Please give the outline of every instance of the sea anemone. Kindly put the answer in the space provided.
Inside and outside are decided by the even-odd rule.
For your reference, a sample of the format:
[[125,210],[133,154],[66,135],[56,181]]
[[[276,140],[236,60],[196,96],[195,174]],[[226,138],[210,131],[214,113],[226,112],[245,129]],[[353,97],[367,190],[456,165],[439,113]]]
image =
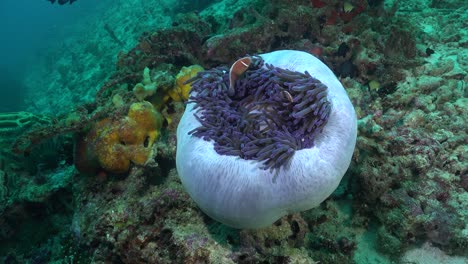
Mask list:
[[343,87],[328,67],[315,57],[305,52],[286,50],[240,59],[230,68],[220,67],[199,73],[192,80],[192,90],[188,105],[178,127],[177,170],[184,186],[190,195],[205,213],[224,224],[239,228],[256,228],[268,226],[283,215],[313,208],[327,198],[336,188],[350,163],[356,140],[356,116],[352,105]]

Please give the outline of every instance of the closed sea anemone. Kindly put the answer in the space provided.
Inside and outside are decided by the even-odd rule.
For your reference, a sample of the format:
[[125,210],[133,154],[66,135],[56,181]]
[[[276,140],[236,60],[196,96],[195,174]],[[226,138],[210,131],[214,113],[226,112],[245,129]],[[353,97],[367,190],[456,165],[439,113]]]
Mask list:
[[239,228],[258,228],[268,226],[284,215],[313,208],[327,198],[336,188],[350,163],[356,140],[356,116],[352,105],[343,87],[328,67],[312,55],[301,51],[283,50],[256,56],[243,58],[233,64],[232,68],[220,67],[201,72],[191,79],[192,89],[190,99],[177,131],[177,170],[185,188],[201,209],[211,217],[227,225]]

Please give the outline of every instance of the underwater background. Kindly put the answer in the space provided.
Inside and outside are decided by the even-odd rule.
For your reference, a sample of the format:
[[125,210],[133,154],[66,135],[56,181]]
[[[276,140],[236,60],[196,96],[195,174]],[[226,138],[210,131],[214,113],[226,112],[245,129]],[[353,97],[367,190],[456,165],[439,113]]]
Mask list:
[[[0,4],[0,257],[0,263],[359,263],[468,263],[468,185],[467,138],[468,2],[463,0],[348,0],[237,0],[198,1],[180,0],[79,0],[69,3],[40,0],[3,0]],[[176,169],[176,130],[187,101],[190,84],[184,83],[203,69],[229,65],[247,54],[254,55],[283,49],[306,51],[321,59],[339,78],[354,105],[358,119],[358,137],[351,164],[337,190],[317,208],[283,217],[269,227],[256,230],[239,230],[223,225],[204,214],[183,188]],[[136,130],[154,135],[149,138],[134,136]],[[124,133],[127,138],[114,140],[117,133]]]

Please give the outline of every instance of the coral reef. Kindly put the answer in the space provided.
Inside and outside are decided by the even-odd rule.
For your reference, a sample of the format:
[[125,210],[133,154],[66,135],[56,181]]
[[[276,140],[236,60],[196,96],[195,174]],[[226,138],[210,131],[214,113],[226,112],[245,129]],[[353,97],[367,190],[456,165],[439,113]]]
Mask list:
[[163,63],[167,63],[176,65],[180,67],[190,65],[199,64],[203,57],[202,51],[198,48],[202,45],[204,36],[209,34],[210,25],[198,16],[192,14],[182,17],[179,21],[175,22],[176,26],[169,28],[146,33],[141,36],[139,44],[128,52],[119,54],[117,65],[119,71],[128,72],[132,72],[142,70],[146,67],[153,68]]
[[[376,215],[387,228],[378,234],[385,237],[396,237],[400,242],[399,251],[411,241],[426,239],[452,253],[462,253],[468,241],[462,231],[465,227],[462,208],[467,205],[464,198],[465,192],[461,184],[466,169],[463,165],[463,153],[466,149],[465,143],[466,133],[463,127],[466,111],[461,107],[457,107],[460,103],[459,97],[463,97],[459,80],[443,80],[425,75],[426,71],[422,70],[417,78],[421,84],[416,84],[417,80],[409,74],[405,83],[400,84],[395,92],[387,96],[383,102],[377,101],[370,104],[371,108],[376,107],[374,114],[361,119],[359,129],[361,138],[358,142],[357,162],[361,165],[356,167],[355,174],[362,190],[361,199],[379,208]],[[433,105],[419,102],[429,100],[436,94],[440,95],[452,90],[451,100]],[[442,118],[447,114],[451,116],[451,125],[441,121],[435,126],[434,119]],[[416,107],[404,107],[408,101],[413,101]],[[392,155],[382,155],[389,152]]]
[[26,153],[13,151],[16,140],[23,135],[41,127],[54,125],[58,122],[50,117],[21,112],[1,114],[1,124],[0,183],[0,255],[5,256],[1,261],[7,263],[11,261],[27,262],[33,260],[41,261],[42,257],[40,250],[34,250],[42,243],[58,233],[64,234],[68,232],[68,227],[73,209],[71,205],[72,194],[69,188],[73,178],[74,170],[69,159],[71,153],[65,150],[71,148],[71,141],[65,137],[46,138],[41,142],[36,142]]
[[[144,166],[130,166],[128,173],[99,178],[79,176],[72,166],[71,144],[65,143],[65,158],[54,168],[32,174],[8,169],[9,162],[0,161],[0,262],[40,263],[57,261],[111,263],[315,263],[400,263],[426,257],[432,252],[436,259],[466,261],[467,235],[468,179],[466,167],[466,146],[468,43],[466,3],[460,0],[426,1],[392,1],[226,0],[207,3],[183,2],[180,10],[188,13],[173,14],[178,7],[171,1],[149,1],[117,0],[113,6],[105,5],[95,22],[79,23],[84,33],[81,40],[75,37],[58,44],[37,68],[32,68],[26,83],[34,86],[27,102],[31,112],[60,116],[48,125],[19,136],[13,146],[18,154],[30,153],[39,142],[61,135],[86,132],[101,120],[123,120],[131,104],[148,100],[169,122],[163,123],[159,140],[154,145],[158,150]],[[168,100],[168,90],[173,88],[178,70],[185,66],[198,64],[205,68],[224,66],[248,54],[253,55],[279,49],[294,49],[313,53],[332,69],[346,89],[358,115],[358,140],[351,166],[335,193],[315,209],[281,218],[268,228],[259,230],[235,230],[213,221],[202,212],[184,191],[175,169],[176,143],[175,128],[184,109],[184,103]],[[132,91],[137,83],[142,83],[142,73],[147,66],[152,81],[158,85],[157,92],[139,102]]]

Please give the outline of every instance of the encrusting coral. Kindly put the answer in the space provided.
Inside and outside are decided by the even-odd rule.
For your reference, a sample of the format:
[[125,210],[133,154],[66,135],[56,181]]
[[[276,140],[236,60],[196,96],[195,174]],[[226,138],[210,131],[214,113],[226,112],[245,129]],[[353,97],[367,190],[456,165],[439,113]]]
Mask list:
[[47,116],[35,114],[28,112],[9,112],[5,113],[0,113],[0,161],[4,158],[5,167],[27,170],[34,172],[37,166],[45,161],[47,156],[52,152],[57,153],[58,149],[52,148],[42,148],[37,143],[34,149],[32,148],[26,153],[29,155],[21,155],[24,153],[14,150],[15,143],[21,135],[42,126],[49,126],[57,123],[57,120]]
[[284,50],[265,54],[253,58],[249,68],[230,90],[230,72],[225,68],[217,68],[200,73],[192,80],[193,90],[190,98],[192,102],[188,105],[177,129],[177,170],[184,186],[203,211],[220,222],[238,228],[258,228],[267,226],[286,214],[310,209],[318,205],[334,191],[349,166],[356,141],[357,125],[354,109],[343,87],[328,67],[312,55],[301,51]]
[[116,120],[110,118],[106,118],[96,123],[87,134],[85,137],[78,141],[75,152],[75,164],[78,169],[83,172],[92,172],[100,168],[110,172],[119,173],[123,173],[128,172],[131,162],[140,165],[144,165],[153,154],[153,145],[159,135],[162,124],[162,118],[160,113],[156,111],[151,103],[144,101],[145,102],[133,103],[130,107],[127,116]]
[[50,117],[35,114],[27,112],[8,112],[6,113],[0,113],[0,144],[3,142],[8,140],[11,143],[19,134],[23,133],[28,130],[33,128],[34,126],[43,125],[48,125],[54,122]]

